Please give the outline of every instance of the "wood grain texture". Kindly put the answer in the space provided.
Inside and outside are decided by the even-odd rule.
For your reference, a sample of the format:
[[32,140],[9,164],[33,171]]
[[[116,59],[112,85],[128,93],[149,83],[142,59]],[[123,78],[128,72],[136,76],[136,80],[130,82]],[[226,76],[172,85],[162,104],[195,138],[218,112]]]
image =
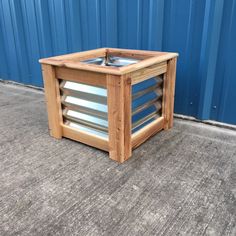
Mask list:
[[120,73],[123,74],[132,72],[137,70],[140,69],[154,65],[159,63],[164,62],[172,58],[174,58],[179,55],[175,53],[166,53],[168,54],[154,56],[147,59],[141,61],[135,64],[133,64],[123,67],[120,68]]
[[123,74],[120,72],[120,68],[116,67],[108,66],[104,66],[92,64],[86,64],[81,62],[77,62],[69,61],[64,63],[64,66],[68,68],[83,70],[96,72],[101,73],[110,74],[119,75]]
[[169,129],[173,127],[173,122],[174,104],[174,100],[175,86],[176,72],[176,68],[177,58],[172,58],[174,59],[169,60],[167,64],[167,72],[165,76],[164,77],[164,89],[163,87],[164,92],[163,108],[164,124],[164,128],[165,130]]
[[76,61],[85,60],[90,58],[99,57],[105,56],[106,54],[107,49],[105,48],[101,48],[97,49],[91,50],[79,52],[68,54],[52,57],[40,59],[39,62],[44,64],[59,63],[63,63],[63,61]]
[[109,150],[108,145],[108,140],[99,136],[76,129],[63,124],[62,127],[62,132],[63,136],[73,140],[81,142],[94,147],[98,148],[102,150],[107,151]]
[[131,138],[132,146],[133,149],[136,148],[144,142],[149,138],[158,132],[163,129],[164,123],[164,119],[163,117],[159,117],[159,118],[147,125],[138,131],[133,134],[132,134]]
[[56,67],[55,72],[56,70],[56,77],[61,79],[75,82],[79,82],[95,86],[106,87],[106,77],[104,74],[96,73],[88,71],[72,69],[61,67]]
[[132,79],[131,81],[132,85],[139,83],[143,81],[152,77],[157,76],[166,72],[167,70],[167,64],[166,62],[162,62],[162,63],[155,64],[151,66],[144,68],[138,70],[131,73],[131,77]]
[[[98,49],[82,52],[65,55],[41,59],[39,61],[40,63],[54,65],[60,67],[65,67],[69,68],[95,72],[108,74],[119,75],[123,75],[152,65],[166,61],[179,55],[176,53],[172,53],[153,51],[134,50],[122,49],[106,48],[102,48]],[[119,68],[115,67],[110,67],[91,64],[87,64],[80,62],[83,60],[98,57],[103,57],[108,54],[113,55],[130,57],[134,58],[141,59],[138,63]]]
[[140,56],[140,58],[147,58],[147,56],[149,57],[163,55],[168,54],[168,52],[153,51],[147,50],[139,50],[131,49],[115,48],[107,48],[106,51],[110,54],[114,54],[122,56],[130,56],[136,58],[136,56]]
[[44,64],[42,67],[43,76],[45,92],[46,103],[47,105],[48,119],[50,134],[52,136],[59,139],[62,137],[62,131],[61,126],[63,122],[62,121],[62,113],[61,109],[60,96],[59,81],[56,79],[55,74],[55,69],[53,66]]
[[108,102],[108,111],[109,133],[109,152],[110,158],[121,163],[128,159],[131,155],[131,95],[131,80],[129,75],[122,77],[111,75],[107,75]]

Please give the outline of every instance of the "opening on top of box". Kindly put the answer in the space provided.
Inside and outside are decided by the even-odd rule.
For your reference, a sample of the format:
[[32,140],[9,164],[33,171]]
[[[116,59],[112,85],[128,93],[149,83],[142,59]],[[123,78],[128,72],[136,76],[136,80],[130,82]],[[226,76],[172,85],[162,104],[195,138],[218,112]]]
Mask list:
[[81,61],[83,63],[87,64],[91,64],[103,66],[112,67],[122,67],[130,65],[135,64],[145,59],[150,58],[150,56],[133,54],[131,53],[124,53],[122,51],[118,52],[106,52],[105,55],[103,55],[95,57],[91,56],[92,57]]
[[128,65],[135,64],[141,60],[137,59],[121,56],[107,56],[105,57],[100,57],[92,58],[87,60],[81,61],[82,63],[89,64],[93,64],[102,66],[115,67],[123,67]]

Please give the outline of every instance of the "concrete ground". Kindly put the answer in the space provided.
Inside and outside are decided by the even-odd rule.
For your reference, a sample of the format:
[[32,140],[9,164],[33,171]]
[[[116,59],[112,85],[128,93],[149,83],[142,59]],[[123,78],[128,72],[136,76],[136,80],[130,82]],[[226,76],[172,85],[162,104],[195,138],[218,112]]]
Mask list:
[[67,139],[57,140],[52,138],[48,135],[46,111],[42,92],[18,86],[0,84],[0,235],[110,235],[201,235],[236,235],[236,132],[203,124],[180,120],[175,120],[174,128],[169,131],[159,133],[133,152],[133,158],[121,165],[109,160],[107,153]]

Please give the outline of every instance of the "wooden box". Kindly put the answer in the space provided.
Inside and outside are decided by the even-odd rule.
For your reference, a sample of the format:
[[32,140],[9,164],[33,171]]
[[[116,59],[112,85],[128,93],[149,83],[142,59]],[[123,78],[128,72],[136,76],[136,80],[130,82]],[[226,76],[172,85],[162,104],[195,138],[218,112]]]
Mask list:
[[99,49],[53,57],[39,60],[42,65],[45,93],[47,105],[48,116],[50,135],[58,139],[66,137],[109,152],[110,158],[121,163],[128,159],[132,154],[132,150],[162,129],[167,130],[173,126],[173,113],[177,53],[172,53],[149,51],[106,48]]

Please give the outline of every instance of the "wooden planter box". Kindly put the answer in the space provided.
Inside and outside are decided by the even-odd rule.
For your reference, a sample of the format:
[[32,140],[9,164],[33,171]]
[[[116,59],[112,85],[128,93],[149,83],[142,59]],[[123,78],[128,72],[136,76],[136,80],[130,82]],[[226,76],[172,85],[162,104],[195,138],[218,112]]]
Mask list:
[[[110,158],[121,163],[128,159],[132,154],[132,149],[137,147],[150,137],[162,129],[167,130],[173,126],[173,113],[177,53],[171,53],[150,51],[103,48],[83,52],[64,55],[39,60],[42,66],[47,107],[50,135],[58,139],[65,137],[84,143],[109,152]],[[108,59],[113,63],[117,58],[118,64],[108,64]],[[118,63],[123,63],[122,66]]]

